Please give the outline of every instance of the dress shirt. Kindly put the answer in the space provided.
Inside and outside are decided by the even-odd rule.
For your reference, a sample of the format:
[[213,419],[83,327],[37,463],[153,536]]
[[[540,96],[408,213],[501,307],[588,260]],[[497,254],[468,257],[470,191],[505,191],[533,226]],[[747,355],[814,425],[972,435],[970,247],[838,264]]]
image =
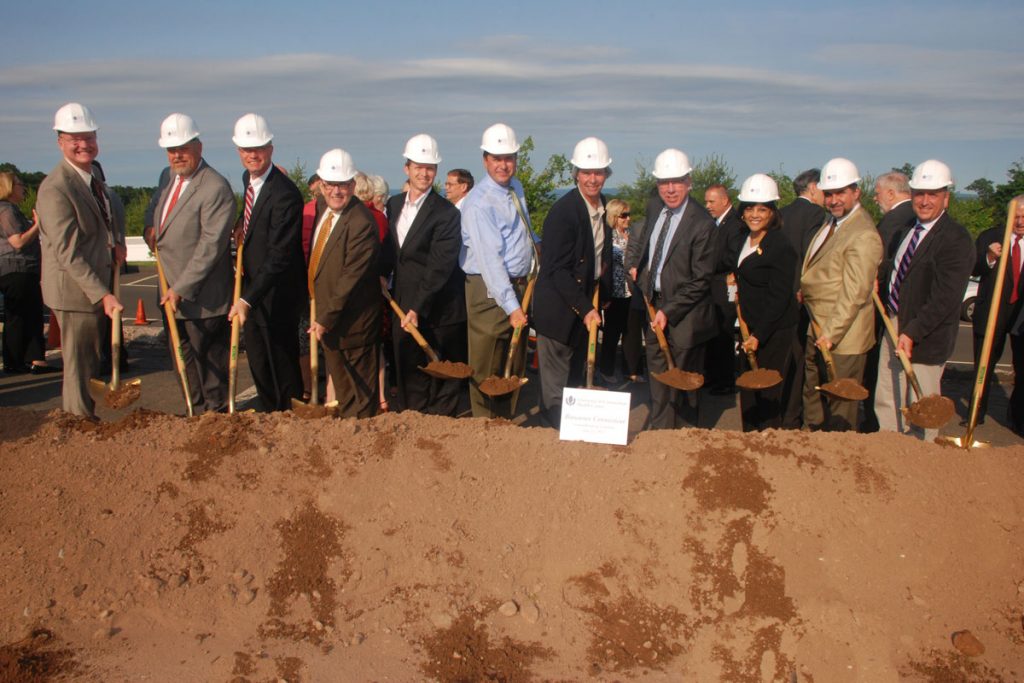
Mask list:
[[427,196],[431,190],[420,195],[420,197],[414,201],[410,202],[409,197],[409,193],[406,193],[406,198],[401,212],[396,225],[396,235],[399,247],[403,245],[406,237]]
[[[459,257],[459,265],[467,275],[482,275],[488,294],[509,315],[521,307],[510,279],[525,276],[529,274],[533,252],[530,242],[533,233],[523,225],[510,196],[507,187],[500,185],[487,174],[468,194],[462,207],[461,231],[463,243]],[[525,209],[526,202],[521,183],[513,178],[510,184]]]
[[[337,217],[339,217],[343,209],[335,210],[327,208],[324,212],[322,219],[314,232],[311,242],[311,245],[316,245],[320,233],[323,229],[327,229],[327,236],[325,240],[329,238],[334,226],[337,222]],[[335,220],[331,221],[329,225],[327,219],[333,215]],[[313,246],[311,246],[311,251],[312,253]]]
[[605,209],[604,205],[599,202],[597,207],[592,206],[584,197],[584,202],[587,208],[591,222],[592,233],[595,247],[595,278],[600,278],[602,274],[601,270],[602,264],[601,260],[604,244],[604,221]]
[[[171,204],[170,199],[175,193],[175,186],[173,183],[168,194],[168,199],[163,206],[161,214],[161,218],[158,225],[163,226],[167,219],[168,210]],[[185,177],[177,175],[175,177],[175,183],[180,183],[181,187],[178,191],[178,199],[179,201],[186,190],[191,180],[192,176]]]
[[259,176],[254,177],[251,173],[249,180],[249,185],[253,187],[253,204],[254,208],[262,187],[265,183],[266,179],[270,172],[274,164],[270,164],[267,168],[265,172]]
[[889,289],[891,291],[898,273],[901,261],[907,249],[915,231],[917,225],[921,225],[923,229],[920,234],[917,245],[918,249],[930,230],[942,216],[941,212],[939,217],[927,223],[920,223],[920,221],[916,221],[913,227],[907,233],[895,255],[893,263],[894,267],[889,280]]
[[664,221],[663,217],[666,207],[662,209],[657,219],[656,229],[652,232],[649,244],[648,269],[654,279],[654,291],[660,293],[661,289],[660,275],[673,239],[689,200],[688,195],[683,203],[674,210],[670,209],[670,218],[668,232],[665,240],[660,264],[653,264],[654,252]]
[[[807,252],[812,254],[812,258],[816,256],[819,249],[820,249],[828,235],[828,230],[819,230],[819,233]],[[849,213],[838,219],[833,234],[838,232],[844,222],[852,216],[857,211],[861,209],[861,205],[858,202]],[[826,224],[831,222],[833,217],[826,209],[827,215],[827,220]]]
[[738,256],[737,267],[749,256],[757,251],[760,246],[752,244],[751,238],[749,235],[745,241]]

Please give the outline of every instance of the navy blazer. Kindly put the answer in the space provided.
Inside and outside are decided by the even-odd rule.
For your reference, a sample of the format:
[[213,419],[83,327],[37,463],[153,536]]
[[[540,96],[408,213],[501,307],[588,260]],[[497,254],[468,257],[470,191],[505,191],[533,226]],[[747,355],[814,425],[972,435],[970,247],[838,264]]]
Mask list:
[[736,268],[735,273],[741,310],[751,335],[757,338],[761,347],[778,329],[795,328],[799,319],[799,308],[793,285],[794,273],[798,271],[797,254],[786,235],[779,230],[769,230],[761,240],[756,251],[745,258]]
[[[577,187],[553,204],[544,222],[540,266],[534,299],[532,321],[537,333],[568,345],[576,343],[588,332],[581,321],[593,308],[593,286],[596,278],[595,249],[592,225],[586,202]],[[603,221],[604,240],[600,266],[602,270],[601,285],[603,299],[607,299],[611,290],[612,272],[611,262],[612,246],[611,228]],[[600,201],[603,206],[606,200],[602,194]]]
[[[913,341],[912,362],[929,365],[939,365],[948,360],[954,350],[962,300],[974,262],[974,250],[968,231],[944,212],[936,223],[919,243],[900,287],[898,321],[899,333],[907,335]],[[916,224],[916,220],[894,234],[881,265],[879,275],[879,296],[883,303],[887,303],[890,277],[897,265],[894,261],[899,246]]]
[[[994,294],[998,260],[993,267],[988,267],[986,254],[989,246],[993,242],[1002,244],[1005,231],[1004,227],[994,227],[981,233],[976,242],[976,257],[973,275],[979,277],[979,284],[973,320],[973,334],[980,337],[984,335]],[[1018,280],[1018,299],[1011,307],[1010,300],[1013,292],[1012,261],[1010,250],[1007,254],[1005,273],[997,318],[996,334],[1006,333],[1008,323],[1010,332],[1020,334],[1021,320],[1024,315],[1024,276]],[[1012,252],[1013,238],[1010,243]]]

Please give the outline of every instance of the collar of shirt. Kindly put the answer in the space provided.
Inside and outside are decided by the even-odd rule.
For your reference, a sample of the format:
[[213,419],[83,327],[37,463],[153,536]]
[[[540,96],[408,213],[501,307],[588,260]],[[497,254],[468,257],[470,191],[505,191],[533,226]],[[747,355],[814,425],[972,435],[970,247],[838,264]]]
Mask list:
[[836,231],[843,225],[844,221],[845,222],[859,210],[862,208],[858,201],[850,212],[841,218],[837,219]]
[[249,180],[249,185],[253,187],[253,200],[254,204],[259,195],[260,191],[272,169],[273,165],[271,164],[264,173],[259,176],[253,177],[251,174]]
[[720,226],[725,219],[728,214],[731,209],[732,211],[732,206],[729,206],[716,220],[716,226]]
[[[340,217],[341,211],[336,211],[332,209],[325,209],[322,217],[314,233],[310,245],[311,243],[311,250],[316,243],[322,229],[328,230],[326,239],[329,238],[334,225],[336,224],[339,217]],[[328,224],[327,218],[333,214],[334,220]]]
[[80,168],[69,161],[65,158],[64,160],[68,165],[71,168],[80,176],[85,184],[91,188],[91,183],[93,176],[91,172],[84,171]]

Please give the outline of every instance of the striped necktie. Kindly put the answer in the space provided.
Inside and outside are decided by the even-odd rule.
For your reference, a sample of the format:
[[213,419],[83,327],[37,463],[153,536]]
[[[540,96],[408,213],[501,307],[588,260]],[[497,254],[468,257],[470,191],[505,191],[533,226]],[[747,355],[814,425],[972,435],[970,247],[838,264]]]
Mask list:
[[924,227],[919,221],[915,226],[909,243],[900,261],[895,278],[889,292],[888,302],[890,311],[894,314],[899,313],[899,293],[901,285],[908,271],[914,254],[918,246]]
[[242,242],[244,243],[247,234],[252,211],[254,203],[254,189],[252,184],[249,184],[245,194],[245,203],[242,234]]

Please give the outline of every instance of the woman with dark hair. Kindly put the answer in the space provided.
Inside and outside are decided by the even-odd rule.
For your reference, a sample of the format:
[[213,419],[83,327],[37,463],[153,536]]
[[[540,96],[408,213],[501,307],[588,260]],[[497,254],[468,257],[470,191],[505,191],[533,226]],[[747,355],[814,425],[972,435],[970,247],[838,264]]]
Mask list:
[[40,283],[41,252],[38,236],[38,218],[31,225],[17,206],[24,199],[25,185],[13,172],[1,172],[0,177],[0,290],[4,297],[3,361],[5,373],[12,374],[30,372],[35,374],[53,371],[45,362],[45,350],[43,334],[43,304]]
[[639,295],[624,268],[624,259],[629,239],[630,219],[630,207],[624,200],[612,199],[607,202],[605,218],[612,230],[612,252],[613,284],[611,301],[605,310],[600,362],[600,370],[608,382],[612,381],[615,375],[617,348],[621,337],[622,341],[625,375],[631,382],[642,381],[643,343],[643,325],[646,315]]
[[741,390],[740,405],[744,432],[779,427],[789,392],[801,388],[792,386],[799,353],[796,331],[799,315],[793,286],[798,265],[796,252],[785,235],[779,229],[782,224],[776,204],[779,198],[777,186],[772,178],[763,174],[755,174],[744,181],[739,196],[739,213],[749,232],[739,254],[735,274],[741,311],[749,330],[749,337],[744,343],[744,351],[754,351],[759,367],[777,370],[783,378],[782,385],[759,391]]

